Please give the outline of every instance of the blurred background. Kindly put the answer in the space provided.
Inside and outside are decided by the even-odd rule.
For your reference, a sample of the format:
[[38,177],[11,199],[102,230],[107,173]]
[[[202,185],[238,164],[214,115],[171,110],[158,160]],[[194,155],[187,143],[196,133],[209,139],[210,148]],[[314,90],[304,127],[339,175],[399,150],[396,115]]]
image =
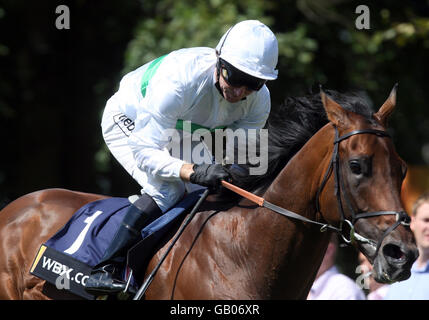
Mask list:
[[[266,24],[276,33],[279,43],[279,79],[269,83],[274,106],[280,104],[286,97],[318,92],[318,86],[339,91],[364,90],[370,98],[376,111],[384,101],[395,83],[399,82],[397,108],[390,121],[391,131],[399,155],[410,165],[407,194],[413,199],[423,190],[429,187],[429,88],[427,61],[429,57],[429,0],[389,1],[304,0],[291,1],[281,0],[212,0],[190,1],[164,0],[122,0],[30,1],[0,0],[0,124],[1,146],[0,169],[0,207],[24,194],[41,189],[59,187],[87,192],[123,196],[138,193],[140,188],[110,155],[103,142],[100,127],[101,116],[106,101],[116,91],[120,80],[124,74],[159,56],[179,48],[199,46],[215,47],[222,34],[235,23],[247,19],[258,19]],[[56,20],[59,16],[55,9],[60,5],[66,5],[70,11],[70,29],[57,29]],[[362,13],[355,10],[361,4],[369,8],[369,29],[357,29],[356,21]]]

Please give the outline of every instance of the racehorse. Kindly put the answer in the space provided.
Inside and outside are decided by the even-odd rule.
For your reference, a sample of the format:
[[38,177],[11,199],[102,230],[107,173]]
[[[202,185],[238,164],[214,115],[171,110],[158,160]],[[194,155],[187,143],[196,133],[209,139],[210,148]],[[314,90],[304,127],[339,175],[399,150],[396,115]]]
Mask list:
[[[389,283],[406,279],[410,276],[410,269],[418,254],[413,236],[407,224],[408,220],[400,200],[401,184],[406,172],[406,165],[396,152],[392,140],[386,132],[387,120],[395,107],[396,86],[381,108],[374,114],[357,96],[321,92],[316,98],[289,99],[279,111],[273,111],[268,121],[269,139],[269,171],[262,177],[235,177],[238,185],[247,185],[250,190],[280,208],[285,208],[312,222],[301,221],[281,215],[266,207],[256,206],[247,199],[237,197],[231,202],[226,199],[228,192],[208,198],[168,255],[145,295],[147,299],[305,299],[315,278],[332,232],[338,232],[345,241],[351,243],[362,252],[374,266],[374,276],[377,281]],[[12,202],[0,212],[0,299],[47,299],[58,298],[59,292],[45,290],[48,283],[29,274],[29,269],[39,246],[59,230],[82,205],[106,196],[57,189],[47,189],[28,194]],[[169,245],[168,240],[149,262],[147,273],[153,269]],[[309,109],[318,121],[311,120]]]

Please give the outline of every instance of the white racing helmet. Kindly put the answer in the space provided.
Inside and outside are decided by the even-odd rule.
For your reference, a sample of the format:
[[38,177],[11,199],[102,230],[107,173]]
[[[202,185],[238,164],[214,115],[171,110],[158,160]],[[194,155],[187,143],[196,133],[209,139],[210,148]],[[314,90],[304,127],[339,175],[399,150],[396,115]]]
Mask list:
[[216,47],[216,51],[219,57],[226,61],[238,69],[252,76],[262,79],[269,80],[273,80],[277,78],[278,72],[275,68],[278,60],[278,43],[276,38],[272,31],[264,24],[257,20],[247,20],[238,23],[229,29],[222,37]]

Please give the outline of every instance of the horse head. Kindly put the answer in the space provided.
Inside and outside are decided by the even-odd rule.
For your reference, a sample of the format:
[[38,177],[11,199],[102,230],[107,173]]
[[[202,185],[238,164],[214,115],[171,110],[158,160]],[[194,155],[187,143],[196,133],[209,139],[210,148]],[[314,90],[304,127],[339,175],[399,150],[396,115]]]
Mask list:
[[335,184],[336,196],[323,195],[330,205],[339,208],[336,212],[325,213],[325,220],[338,219],[338,214],[342,219],[343,231],[346,224],[350,231],[350,235],[343,235],[345,241],[353,243],[369,260],[373,265],[373,275],[376,281],[384,283],[391,283],[397,281],[402,281],[410,277],[411,266],[418,256],[418,252],[413,235],[409,227],[409,219],[402,206],[400,195],[401,185],[406,173],[406,165],[396,152],[392,140],[386,130],[388,117],[393,112],[396,101],[396,84],[388,98],[378,111],[369,118],[347,110],[342,107],[321,90],[321,98],[328,118],[335,130],[334,150],[330,168],[333,178],[330,183]]

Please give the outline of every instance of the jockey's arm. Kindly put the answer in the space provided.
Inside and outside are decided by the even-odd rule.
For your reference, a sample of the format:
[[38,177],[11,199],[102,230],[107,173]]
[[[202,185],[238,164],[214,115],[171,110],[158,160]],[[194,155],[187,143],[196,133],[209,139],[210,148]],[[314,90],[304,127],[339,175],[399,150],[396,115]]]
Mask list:
[[193,168],[194,164],[190,164],[186,163],[184,164],[183,164],[180,170],[180,177],[182,180],[186,182],[190,181],[190,176],[193,172],[194,174]]

